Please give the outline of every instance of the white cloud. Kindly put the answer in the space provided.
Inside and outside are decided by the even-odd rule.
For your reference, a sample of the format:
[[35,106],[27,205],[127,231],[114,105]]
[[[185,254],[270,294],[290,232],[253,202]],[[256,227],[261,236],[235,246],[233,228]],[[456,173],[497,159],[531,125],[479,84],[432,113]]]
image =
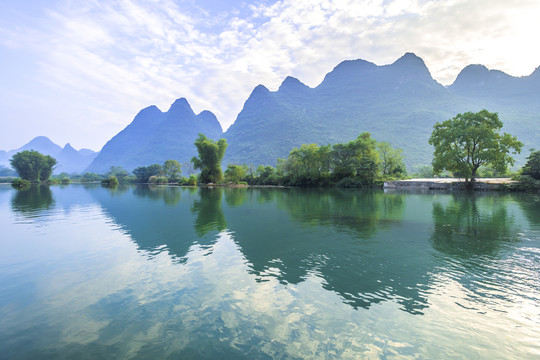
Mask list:
[[[76,139],[66,132],[65,138],[73,143],[97,148],[129,123],[138,110],[154,103],[164,110],[178,97],[186,97],[197,112],[207,108],[214,112],[226,128],[231,124],[254,86],[261,83],[275,90],[287,75],[292,75],[311,86],[316,86],[332,68],[344,59],[361,58],[380,64],[391,63],[407,51],[413,51],[423,58],[436,79],[444,84],[451,83],[463,67],[471,63],[481,63],[517,76],[530,74],[540,63],[540,49],[535,46],[535,34],[540,33],[540,6],[537,1],[399,0],[320,0],[316,1],[282,0],[270,5],[253,4],[248,7],[251,15],[242,17],[235,11],[212,18],[210,13],[169,0],[118,0],[114,1],[66,2],[33,23],[15,27],[0,23],[0,45],[33,53],[39,59],[38,78],[43,87],[54,89],[71,103],[57,119],[48,119],[64,125],[76,117],[90,130]],[[49,112],[54,113],[55,100],[51,95]],[[81,109],[75,104],[85,104]]]

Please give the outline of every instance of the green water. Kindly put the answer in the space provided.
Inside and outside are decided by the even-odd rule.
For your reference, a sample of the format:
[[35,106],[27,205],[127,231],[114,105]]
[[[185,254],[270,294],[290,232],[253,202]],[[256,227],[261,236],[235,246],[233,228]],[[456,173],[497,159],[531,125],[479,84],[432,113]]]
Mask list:
[[63,187],[37,187],[20,192],[0,185],[0,359],[153,359],[160,358],[195,359],[540,359],[540,197],[528,195],[441,193],[386,193],[379,191],[300,190],[296,189],[194,189],[170,187],[129,187],[112,189],[74,185]]

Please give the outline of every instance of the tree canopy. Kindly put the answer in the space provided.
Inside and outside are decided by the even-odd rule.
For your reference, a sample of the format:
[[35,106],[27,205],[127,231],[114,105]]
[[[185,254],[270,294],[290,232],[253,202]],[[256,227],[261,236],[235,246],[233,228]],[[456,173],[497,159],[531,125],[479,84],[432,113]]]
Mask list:
[[179,180],[181,172],[181,167],[180,163],[176,160],[175,160],[170,159],[165,161],[162,167],[164,175],[165,176],[167,177],[169,181],[175,181]]
[[199,134],[199,135],[195,142],[199,157],[193,157],[191,161],[193,164],[195,169],[201,169],[200,178],[201,183],[217,183],[223,179],[223,173],[221,167],[221,163],[225,154],[225,151],[228,145],[226,139],[221,139],[217,142],[208,138],[203,134]]
[[522,174],[524,175],[528,175],[537,180],[540,180],[540,151],[532,151],[530,155],[528,156],[527,161],[525,165],[522,169]]
[[140,183],[148,183],[150,177],[153,176],[157,176],[162,174],[162,166],[156,163],[156,164],[151,165],[146,167],[138,167],[133,170],[133,173],[136,177],[136,181]]
[[483,165],[488,165],[499,171],[503,172],[508,164],[513,165],[515,161],[509,153],[520,153],[523,144],[514,137],[506,133],[500,133],[503,124],[496,113],[491,113],[484,109],[477,113],[469,112],[457,115],[453,118],[434,125],[434,129],[428,143],[434,146],[434,157],[432,161],[433,169],[436,174],[446,169],[456,176],[464,177],[468,188],[473,188],[478,168]]
[[34,182],[41,181],[47,181],[51,176],[53,169],[57,162],[54,158],[48,155],[44,155],[34,150],[27,150],[14,154],[10,161],[11,165],[17,172],[22,179]]
[[347,143],[342,143],[320,146],[316,144],[305,144],[298,148],[294,148],[286,159],[280,159],[278,163],[278,174],[287,185],[314,186],[326,185],[336,182],[339,187],[341,182],[345,180],[352,186],[371,186],[377,178],[401,177],[406,173],[400,149],[393,149],[389,143],[379,143],[365,131],[354,140]]

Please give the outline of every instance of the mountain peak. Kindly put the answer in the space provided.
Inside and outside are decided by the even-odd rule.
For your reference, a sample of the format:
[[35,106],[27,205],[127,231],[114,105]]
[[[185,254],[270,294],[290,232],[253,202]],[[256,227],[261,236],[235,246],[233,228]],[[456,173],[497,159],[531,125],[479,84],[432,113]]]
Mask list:
[[515,79],[507,74],[501,71],[497,70],[489,70],[486,66],[479,64],[473,64],[465,67],[458,75],[456,79],[452,85],[452,87],[456,88],[471,87],[482,87],[486,86],[486,83],[490,83],[503,81],[504,82],[512,81]]
[[167,112],[182,110],[190,112],[194,112],[193,111],[189,103],[186,98],[182,97],[175,100]]
[[77,151],[69,144],[71,143],[67,143],[62,150],[65,151]]
[[260,84],[256,86],[252,92],[252,94],[259,93],[268,93],[270,92],[268,88],[265,86],[261,84]]
[[278,90],[279,91],[296,90],[303,88],[307,88],[307,86],[301,82],[301,81],[296,78],[289,76],[287,76],[280,86]]
[[409,69],[407,70],[425,70],[429,72],[426,65],[422,58],[419,57],[415,54],[411,52],[407,52],[393,63],[392,66],[396,66]]

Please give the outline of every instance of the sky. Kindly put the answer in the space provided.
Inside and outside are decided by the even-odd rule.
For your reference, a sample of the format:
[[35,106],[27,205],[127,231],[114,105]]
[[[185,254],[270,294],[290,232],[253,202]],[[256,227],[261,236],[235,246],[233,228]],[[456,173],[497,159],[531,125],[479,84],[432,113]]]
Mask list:
[[62,146],[69,142],[75,149],[88,148],[97,151],[112,137],[128,125],[141,109],[154,104],[166,112],[176,98],[185,97],[196,113],[206,110],[213,111],[225,130],[233,123],[254,87],[261,83],[275,91],[287,76],[293,76],[311,87],[317,86],[328,72],[343,60],[362,59],[381,65],[392,63],[406,52],[413,52],[424,60],[433,77],[443,85],[450,85],[462,69],[469,64],[483,64],[489,68],[503,71],[513,76],[528,76],[540,65],[540,20],[540,0],[263,0],[257,1],[215,0],[0,0],[0,150],[16,149],[35,137],[43,135]]

